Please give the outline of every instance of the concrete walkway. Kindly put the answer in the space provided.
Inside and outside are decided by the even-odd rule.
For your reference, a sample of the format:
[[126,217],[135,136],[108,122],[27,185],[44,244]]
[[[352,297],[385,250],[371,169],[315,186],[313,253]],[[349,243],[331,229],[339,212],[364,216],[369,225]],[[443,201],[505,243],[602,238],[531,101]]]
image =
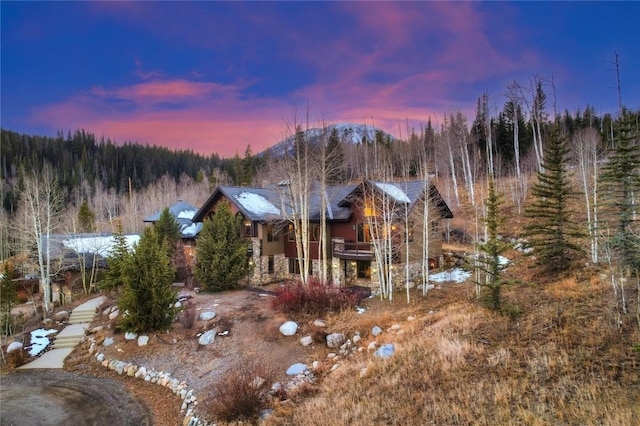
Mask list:
[[105,301],[105,296],[100,296],[84,303],[72,310],[69,321],[69,325],[62,330],[56,337],[52,345],[52,350],[48,351],[33,361],[18,368],[20,369],[61,369],[64,365],[64,359],[72,352],[74,347],[81,341],[90,323],[96,314],[96,309]]

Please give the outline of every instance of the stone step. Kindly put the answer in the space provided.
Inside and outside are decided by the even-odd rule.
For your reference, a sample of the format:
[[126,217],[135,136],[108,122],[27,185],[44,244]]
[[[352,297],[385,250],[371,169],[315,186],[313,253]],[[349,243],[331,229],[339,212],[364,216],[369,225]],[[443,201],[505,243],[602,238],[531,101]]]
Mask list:
[[52,344],[52,348],[55,349],[73,348],[78,344],[79,340],[79,339],[76,341],[66,341],[60,342],[56,341]]

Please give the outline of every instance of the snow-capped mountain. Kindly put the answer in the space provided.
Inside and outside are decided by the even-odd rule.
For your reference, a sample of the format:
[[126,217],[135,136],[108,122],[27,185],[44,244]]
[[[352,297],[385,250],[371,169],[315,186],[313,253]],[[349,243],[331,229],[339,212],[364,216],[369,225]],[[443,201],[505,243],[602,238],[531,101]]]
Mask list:
[[[336,124],[328,125],[326,129],[316,127],[307,129],[305,132],[311,143],[315,144],[319,142],[320,138],[324,135],[328,136],[332,132],[334,128],[337,130],[341,142],[355,145],[363,143],[364,140],[371,142],[376,139],[376,135],[379,131],[385,139],[395,140],[395,137],[381,129],[366,124],[344,123],[338,123]],[[291,149],[294,141],[295,134],[282,140],[275,145],[268,149],[270,155],[279,156],[283,154],[287,149]],[[257,155],[264,155],[264,152]]]

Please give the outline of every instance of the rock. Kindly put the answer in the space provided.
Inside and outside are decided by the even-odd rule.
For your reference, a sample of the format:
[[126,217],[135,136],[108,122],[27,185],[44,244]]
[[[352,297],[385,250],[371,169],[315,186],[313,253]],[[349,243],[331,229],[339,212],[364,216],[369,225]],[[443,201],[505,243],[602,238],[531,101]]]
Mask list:
[[198,317],[200,319],[198,320],[207,321],[212,319],[216,317],[216,313],[212,311],[204,311],[206,312],[201,312]]
[[391,344],[386,344],[377,349],[375,353],[375,356],[384,359],[389,358],[393,355],[395,351],[395,347],[394,344],[390,343]]
[[100,325],[95,327],[94,327],[89,330],[88,334],[94,334],[98,332],[103,330],[104,328],[104,326]]
[[217,333],[216,329],[212,329],[204,333],[199,337],[198,342],[201,345],[207,345],[213,342]]
[[399,324],[395,324],[393,325],[387,330],[392,331],[397,331],[401,329],[401,326]]
[[366,375],[368,370],[367,367],[365,367],[360,370],[360,372],[359,377],[362,378]]
[[259,419],[262,421],[264,421],[273,415],[274,411],[273,409],[264,409],[260,411],[259,415]]
[[356,344],[361,341],[361,336],[357,334],[353,336],[352,340],[354,344]]
[[20,342],[16,342],[18,341],[14,342],[13,342],[7,347],[6,352],[9,353],[17,352],[23,349],[23,344]]
[[312,344],[313,342],[313,338],[310,336],[305,336],[300,339],[300,343],[304,346],[308,346]]
[[180,308],[182,307],[182,303],[179,301],[178,301],[174,303],[174,307],[176,308]]
[[112,320],[118,317],[119,315],[119,310],[117,309],[115,310],[109,314],[109,320]]
[[378,326],[374,326],[371,332],[374,337],[375,337],[381,334],[383,330]]
[[107,308],[103,310],[102,315],[108,315],[111,311],[111,307],[107,307]]
[[374,342],[370,342],[367,348],[367,351],[371,351],[376,349],[377,345],[377,342],[373,341]]
[[287,336],[291,336],[295,334],[297,330],[298,326],[294,321],[288,321],[286,322],[280,326],[279,330],[283,335]]
[[312,369],[315,370],[317,370],[320,366],[320,365],[319,361],[315,360],[317,361],[313,361],[312,365]]
[[59,312],[54,315],[54,319],[58,321],[67,321],[69,318],[70,314],[68,311],[64,310]]
[[96,360],[100,363],[102,363],[104,361],[105,357],[106,356],[102,353],[98,353],[96,356]]
[[332,352],[327,354],[327,358],[332,359],[336,357],[337,355],[338,354]]
[[125,335],[125,340],[133,340],[137,338],[137,333],[133,332],[126,332]]
[[290,376],[293,376],[302,373],[307,370],[307,366],[305,364],[301,363],[297,363],[292,365],[287,369],[286,374]]
[[341,346],[345,341],[345,335],[341,333],[333,333],[326,336],[326,340],[328,348],[337,348]]
[[317,319],[313,321],[314,326],[321,327],[326,327],[326,322],[323,320]]
[[113,337],[106,337],[103,342],[103,346],[109,346],[113,344],[114,342],[114,341]]
[[147,345],[149,341],[149,337],[145,335],[142,335],[138,337],[137,343],[139,347],[145,346]]
[[415,317],[413,316],[408,316],[407,319],[407,321],[414,321],[415,319]]

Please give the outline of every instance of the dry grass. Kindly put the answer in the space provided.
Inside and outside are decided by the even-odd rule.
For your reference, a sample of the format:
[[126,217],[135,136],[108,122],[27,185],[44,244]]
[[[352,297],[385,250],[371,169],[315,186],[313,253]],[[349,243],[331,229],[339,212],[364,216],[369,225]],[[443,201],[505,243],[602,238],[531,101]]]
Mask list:
[[[403,334],[384,337],[396,344],[396,354],[389,360],[376,359],[369,354],[360,354],[327,376],[317,394],[277,410],[268,425],[373,425],[421,425],[432,424],[455,425],[539,425],[560,424],[583,425],[623,425],[640,424],[640,354],[632,350],[639,337],[631,318],[629,324],[619,329],[613,320],[610,287],[596,278],[580,281],[574,277],[545,285],[522,284],[509,290],[504,296],[524,312],[516,321],[493,314],[468,298],[467,285],[445,285],[442,290],[434,291],[425,300],[415,297],[413,304],[378,302],[371,308],[379,314],[376,319],[344,313],[330,319],[331,327],[342,327],[346,330],[369,330],[374,321],[383,328],[394,323],[402,324]],[[406,322],[406,315],[415,315],[416,321]]]

